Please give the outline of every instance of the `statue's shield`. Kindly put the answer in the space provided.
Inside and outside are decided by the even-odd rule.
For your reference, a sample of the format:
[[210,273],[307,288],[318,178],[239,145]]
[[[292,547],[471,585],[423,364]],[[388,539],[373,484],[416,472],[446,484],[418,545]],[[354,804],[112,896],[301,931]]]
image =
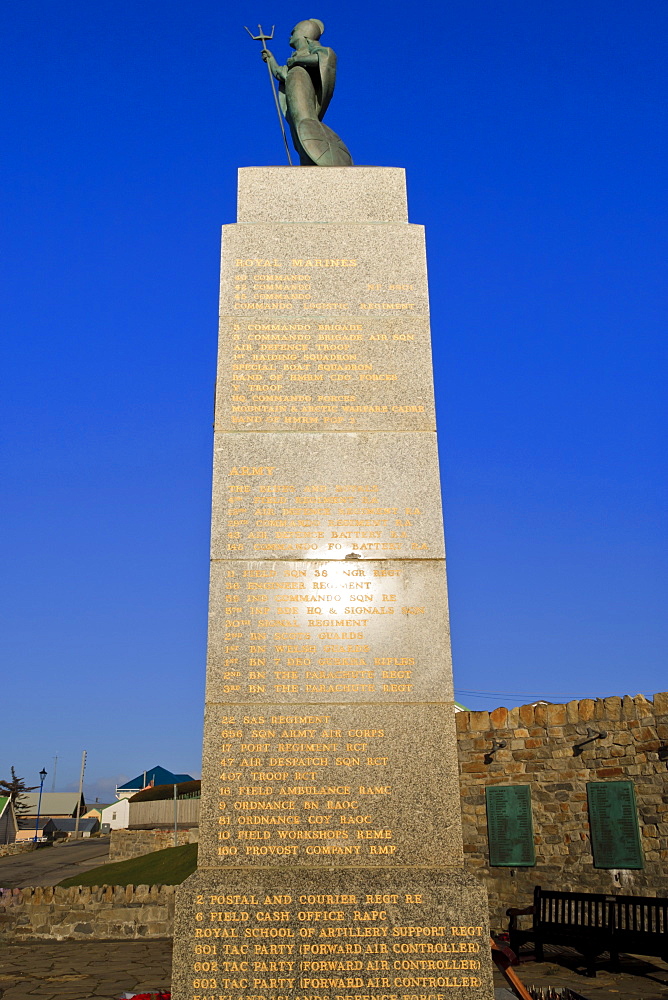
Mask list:
[[318,166],[352,166],[352,158],[346,146],[335,132],[321,122],[315,119],[306,119],[299,123],[297,130],[299,141],[308,157]]

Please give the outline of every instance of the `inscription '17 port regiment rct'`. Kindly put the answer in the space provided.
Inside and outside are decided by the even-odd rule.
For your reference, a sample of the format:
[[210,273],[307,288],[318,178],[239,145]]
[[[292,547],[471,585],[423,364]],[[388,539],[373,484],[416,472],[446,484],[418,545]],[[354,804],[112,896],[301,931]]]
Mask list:
[[442,519],[435,427],[424,230],[407,222],[404,172],[396,168],[332,167],[326,170],[245,167],[239,174],[238,222],[224,227],[214,460],[209,636],[198,870],[178,891],[172,992],[179,1000],[492,1000],[486,892],[463,867]]

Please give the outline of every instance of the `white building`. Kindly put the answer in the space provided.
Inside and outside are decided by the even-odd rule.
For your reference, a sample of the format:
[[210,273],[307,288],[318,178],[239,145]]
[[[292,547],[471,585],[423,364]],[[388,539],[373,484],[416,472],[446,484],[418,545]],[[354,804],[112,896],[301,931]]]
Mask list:
[[128,828],[129,822],[129,798],[124,797],[113,803],[104,807],[100,812],[100,825],[108,823],[111,830]]

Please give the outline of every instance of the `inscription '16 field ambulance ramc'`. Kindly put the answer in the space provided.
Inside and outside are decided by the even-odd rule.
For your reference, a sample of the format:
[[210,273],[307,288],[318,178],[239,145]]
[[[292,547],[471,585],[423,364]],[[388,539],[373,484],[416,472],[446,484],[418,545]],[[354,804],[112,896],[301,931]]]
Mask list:
[[326,168],[245,168],[239,172],[238,223],[224,227],[212,522],[210,612],[199,868],[178,890],[173,987],[174,1000],[489,1000],[493,996],[485,891],[463,867],[440,489],[435,428],[424,230],[407,222],[404,171],[396,168],[332,167]]

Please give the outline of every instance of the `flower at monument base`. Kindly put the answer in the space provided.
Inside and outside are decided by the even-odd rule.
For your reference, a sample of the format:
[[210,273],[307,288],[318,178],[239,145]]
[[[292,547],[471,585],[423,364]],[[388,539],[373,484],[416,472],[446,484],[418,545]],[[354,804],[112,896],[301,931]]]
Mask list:
[[171,993],[167,992],[132,994],[126,992],[120,1000],[171,1000]]

